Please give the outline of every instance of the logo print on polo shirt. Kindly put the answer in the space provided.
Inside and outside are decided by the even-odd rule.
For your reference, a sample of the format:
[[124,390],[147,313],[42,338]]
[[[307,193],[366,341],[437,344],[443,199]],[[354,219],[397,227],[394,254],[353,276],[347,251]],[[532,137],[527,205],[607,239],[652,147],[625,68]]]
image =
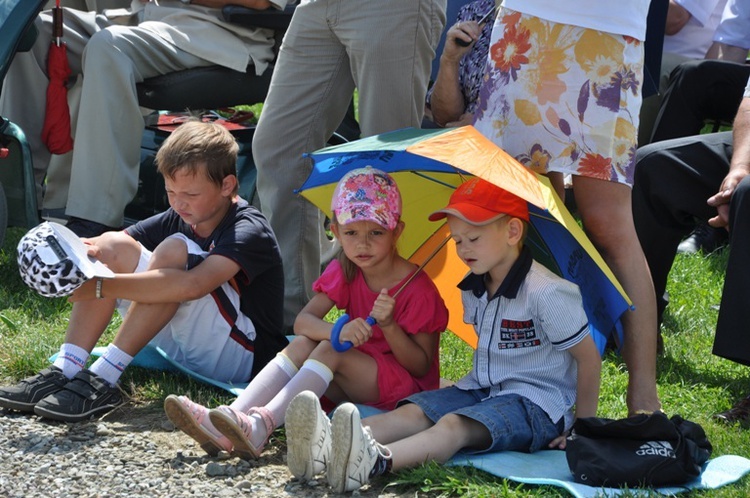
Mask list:
[[502,319],[500,327],[500,342],[497,347],[500,349],[512,349],[539,346],[541,341],[537,337],[533,320],[518,320]]
[[667,441],[651,441],[642,445],[636,452],[637,455],[642,456],[659,456],[667,458],[676,458],[672,445]]

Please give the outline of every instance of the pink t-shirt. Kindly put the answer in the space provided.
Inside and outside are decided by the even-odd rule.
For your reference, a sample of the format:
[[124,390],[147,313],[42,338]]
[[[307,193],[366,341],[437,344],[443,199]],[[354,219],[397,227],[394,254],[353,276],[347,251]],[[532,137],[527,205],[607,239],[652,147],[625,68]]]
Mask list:
[[[371,340],[357,348],[375,359],[378,366],[378,384],[381,398],[371,406],[388,410],[393,409],[398,401],[414,393],[439,387],[439,349],[437,344],[432,365],[428,373],[421,377],[413,377],[396,359],[380,328],[375,324]],[[414,278],[397,297],[394,313],[394,319],[405,332],[410,334],[423,333],[441,333],[446,330],[448,319],[448,311],[436,287],[427,274],[421,273]],[[313,291],[325,293],[335,304],[337,308],[345,310],[350,318],[367,318],[379,293],[369,289],[361,272],[357,271],[356,275],[352,282],[347,282],[340,264],[337,260],[333,260],[313,285]],[[408,277],[388,291],[391,296],[401,287]]]

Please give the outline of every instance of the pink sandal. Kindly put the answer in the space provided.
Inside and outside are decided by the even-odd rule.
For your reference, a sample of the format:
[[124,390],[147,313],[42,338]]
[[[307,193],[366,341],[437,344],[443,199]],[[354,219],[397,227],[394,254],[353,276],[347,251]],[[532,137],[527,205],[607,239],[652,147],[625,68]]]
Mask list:
[[[233,444],[235,454],[246,459],[258,459],[275,427],[272,415],[266,407],[252,407],[247,414],[241,412],[227,405],[224,405],[209,411],[209,417],[214,426]],[[266,436],[262,444],[255,446],[252,442],[252,422],[249,416],[258,413],[266,428]]]
[[208,408],[193,402],[185,396],[168,395],[164,403],[164,408],[168,418],[177,428],[199,443],[202,449],[211,456],[216,456],[221,451],[231,452],[232,448],[232,442],[224,436],[214,434],[204,423],[210,422],[206,418],[209,412]]

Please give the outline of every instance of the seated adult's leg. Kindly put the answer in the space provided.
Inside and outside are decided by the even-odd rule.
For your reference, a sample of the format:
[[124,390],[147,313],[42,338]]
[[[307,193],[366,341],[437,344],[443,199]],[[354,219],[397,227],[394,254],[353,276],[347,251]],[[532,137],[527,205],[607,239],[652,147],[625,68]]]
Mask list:
[[71,179],[66,215],[98,223],[107,227],[122,226],[125,207],[136,194],[140,161],[140,151],[144,122],[137,99],[135,84],[146,78],[188,68],[210,65],[210,62],[178,49],[150,31],[137,27],[111,26],[92,37],[87,46],[83,62],[83,84],[72,165]]
[[[37,205],[42,206],[43,187],[51,154],[42,140],[42,134],[46,105],[46,92],[49,81],[46,70],[52,30],[52,15],[48,10],[39,14],[35,22],[38,33],[37,39],[30,51],[16,53],[3,82],[0,97],[0,115],[15,123],[24,131],[31,150],[37,194]],[[93,13],[65,9],[63,38],[66,44],[67,57],[73,78],[81,72],[81,60],[83,51],[90,37],[109,23],[102,17],[96,17]]]
[[750,205],[750,177],[745,177],[735,189],[731,199],[729,221],[730,225],[730,248],[713,350],[713,354],[750,366],[750,336],[747,332],[746,314],[747,298],[750,294],[750,262],[747,257],[750,252]]
[[750,73],[750,66],[719,60],[698,60],[684,63],[678,66],[670,76],[670,85],[664,95],[651,138],[651,142],[695,135],[699,133],[707,120],[714,120],[732,122],[734,118]]
[[282,44],[271,82],[270,88],[253,141],[253,155],[258,172],[257,187],[262,210],[269,220],[278,240],[284,265],[285,287],[284,322],[291,329],[297,315],[312,295],[312,283],[320,276],[322,251],[328,244],[324,229],[324,215],[316,207],[293,191],[303,184],[311,170],[311,161],[302,157],[302,153],[311,152],[323,147],[345,115],[354,90],[348,56],[345,49],[331,32],[328,24],[326,8],[327,2],[308,2],[298,6]]
[[644,98],[641,106],[638,133],[638,145],[642,146],[650,143],[651,138],[656,119],[663,99],[664,94],[668,88],[670,81],[670,76],[674,69],[680,64],[692,60],[682,55],[673,53],[663,53],[658,84],[659,88],[657,93]]
[[638,149],[632,197],[635,228],[650,270],[658,302],[658,318],[660,322],[665,303],[662,298],[666,289],[667,280],[679,243],[695,226],[696,220],[706,220],[715,215],[715,209],[706,204],[707,198],[716,193],[727,171],[732,151],[731,131],[677,139],[653,144]]

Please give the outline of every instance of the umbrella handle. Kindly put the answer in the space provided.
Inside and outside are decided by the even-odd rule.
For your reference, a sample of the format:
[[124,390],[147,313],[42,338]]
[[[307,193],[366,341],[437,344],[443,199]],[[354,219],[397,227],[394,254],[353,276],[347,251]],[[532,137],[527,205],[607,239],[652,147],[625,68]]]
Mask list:
[[[348,314],[343,314],[335,323],[331,332],[331,338],[330,340],[333,347],[337,352],[343,352],[349,350],[354,344],[350,341],[340,342],[340,334],[343,326],[350,321]],[[376,320],[369,315],[365,321],[372,326],[376,323]]]
[[[345,313],[336,321],[331,332],[331,342],[334,349],[339,352],[343,352],[351,348],[353,345],[350,341],[340,342],[340,334],[343,327],[349,320],[349,316]],[[432,252],[402,286],[393,294],[394,300],[401,292],[424,268],[433,258],[447,243],[451,237],[446,237],[438,246],[434,248]],[[372,326],[377,323],[376,319],[369,315],[365,321]]]
[[60,7],[58,1],[58,5],[52,9],[53,17],[52,36],[57,46],[61,46],[61,39],[63,35],[63,11]]

